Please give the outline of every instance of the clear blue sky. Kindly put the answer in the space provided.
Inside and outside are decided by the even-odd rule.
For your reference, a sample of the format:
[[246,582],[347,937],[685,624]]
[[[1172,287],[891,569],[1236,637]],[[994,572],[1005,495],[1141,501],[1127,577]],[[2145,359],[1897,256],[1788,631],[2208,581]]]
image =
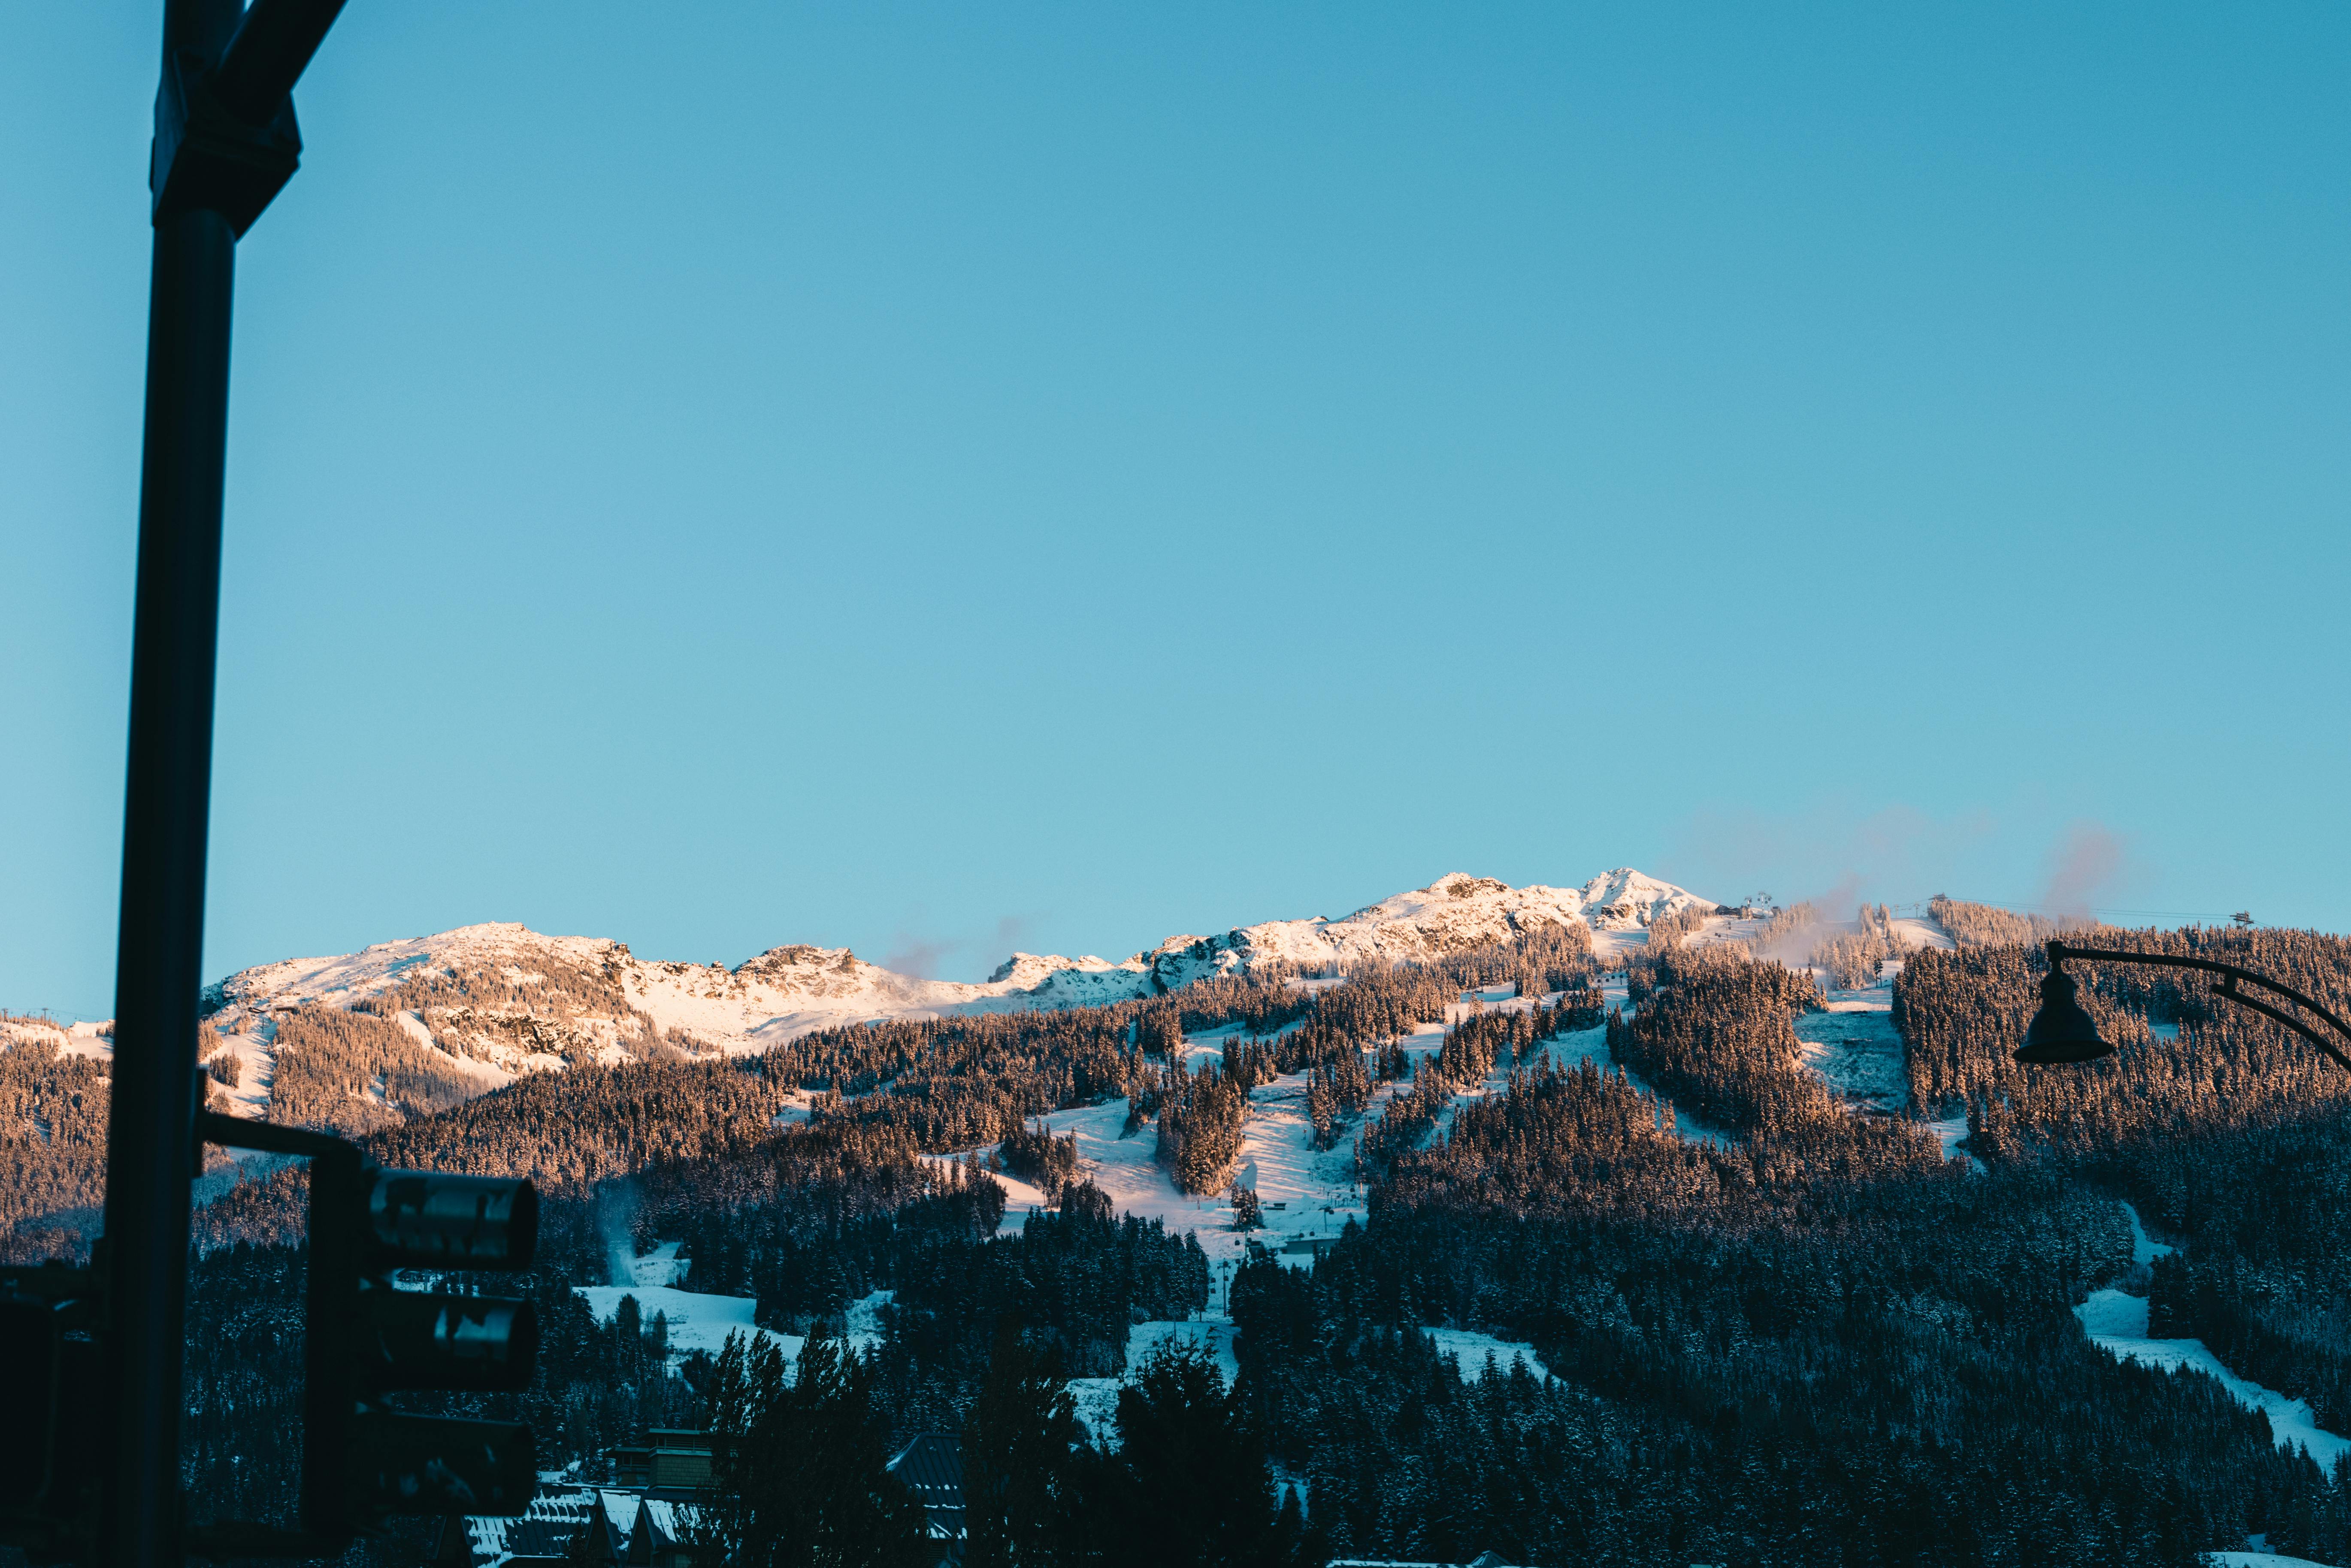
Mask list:
[[[208,972],[491,919],[622,938],[645,956],[727,961],[799,939],[976,977],[1011,946],[1122,956],[1173,932],[1345,909],[1452,870],[1563,883],[1630,862],[1707,891],[2043,898],[2059,841],[2092,823],[2121,857],[2095,902],[2351,927],[2345,602],[2351,570],[2351,13],[2339,6],[683,5],[353,0],[299,93],[307,166],[240,251]],[[110,1003],[148,246],[143,184],[159,4],[16,6],[0,107],[0,1005],[102,1015]]]

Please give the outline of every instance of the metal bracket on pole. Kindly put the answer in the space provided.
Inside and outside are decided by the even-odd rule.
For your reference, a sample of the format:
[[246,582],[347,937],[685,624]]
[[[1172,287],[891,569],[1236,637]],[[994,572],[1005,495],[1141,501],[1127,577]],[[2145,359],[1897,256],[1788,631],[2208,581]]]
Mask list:
[[235,117],[219,102],[204,63],[177,53],[166,61],[158,93],[150,177],[152,216],[158,220],[176,212],[206,209],[221,213],[236,236],[242,236],[297,171],[302,146],[290,97],[282,97],[266,124],[255,125]]

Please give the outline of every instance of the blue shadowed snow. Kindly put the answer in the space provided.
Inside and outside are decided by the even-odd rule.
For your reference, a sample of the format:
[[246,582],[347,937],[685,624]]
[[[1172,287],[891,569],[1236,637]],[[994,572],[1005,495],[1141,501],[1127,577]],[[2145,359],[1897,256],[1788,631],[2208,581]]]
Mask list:
[[1794,1025],[1803,1062],[1822,1078],[1833,1092],[1855,1109],[1892,1113],[1905,1110],[1909,1101],[1900,1039],[1892,1025],[1889,1009],[1881,1003],[1836,1000],[1828,1010],[1800,1015]]
[[749,1335],[764,1334],[783,1348],[788,1355],[797,1356],[802,1339],[758,1328],[753,1321],[757,1304],[753,1298],[695,1293],[665,1286],[607,1287],[578,1287],[575,1292],[586,1301],[600,1322],[611,1321],[622,1296],[635,1296],[643,1320],[649,1324],[658,1312],[666,1316],[669,1346],[680,1353],[700,1350],[716,1355],[729,1333],[740,1331]]
[[1508,1342],[1482,1333],[1429,1326],[1423,1330],[1435,1343],[1439,1353],[1456,1361],[1464,1383],[1476,1382],[1485,1375],[1487,1354],[1491,1352],[1498,1370],[1507,1374],[1514,1359],[1524,1359],[1530,1370],[1543,1377],[1549,1374],[1531,1343]]
[[2351,1449],[2351,1440],[2316,1427],[2309,1405],[2262,1387],[2231,1373],[2199,1339],[2154,1339],[2147,1337],[2149,1301],[2113,1290],[2101,1290],[2074,1309],[2091,1340],[2120,1359],[2135,1359],[2147,1365],[2172,1371],[2187,1368],[2210,1375],[2243,1406],[2266,1414],[2278,1446],[2304,1448],[2324,1470],[2331,1472],[2337,1459]]
[[2148,1236],[2134,1207],[2126,1202],[2120,1204],[2133,1233],[2134,1264],[2148,1264],[2158,1258],[2171,1256],[2176,1249],[2170,1245],[2153,1241]]

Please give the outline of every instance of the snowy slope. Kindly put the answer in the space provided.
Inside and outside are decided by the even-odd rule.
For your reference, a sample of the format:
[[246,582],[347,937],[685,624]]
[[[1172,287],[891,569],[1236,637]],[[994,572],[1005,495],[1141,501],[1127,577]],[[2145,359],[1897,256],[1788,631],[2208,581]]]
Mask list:
[[[640,1285],[632,1287],[575,1287],[574,1293],[583,1299],[600,1322],[611,1322],[624,1295],[636,1299],[642,1322],[649,1327],[657,1314],[665,1320],[669,1352],[673,1361],[697,1351],[716,1357],[730,1335],[740,1334],[748,1340],[765,1339],[782,1353],[789,1365],[796,1363],[807,1338],[756,1325],[757,1298],[697,1293],[670,1287]],[[849,1304],[846,1338],[854,1348],[870,1352],[883,1337],[879,1312],[894,1293],[884,1290]]]
[[934,981],[895,974],[842,950],[794,946],[775,948],[737,967],[640,960],[622,943],[598,938],[544,936],[518,925],[496,923],[371,946],[355,954],[283,961],[242,971],[214,988],[213,1025],[244,1061],[243,1099],[265,1103],[277,1021],[307,1006],[344,1009],[364,1001],[485,1090],[580,1059],[616,1061],[653,1039],[691,1051],[756,1051],[819,1028],[891,1016],[1062,1006],[1125,999],[1150,990],[1146,965],[1018,955],[987,985]]
[[[1268,1248],[1285,1264],[1302,1268],[1352,1220],[1360,1226],[1369,1219],[1362,1188],[1356,1185],[1353,1154],[1358,1125],[1350,1124],[1333,1149],[1316,1151],[1305,1104],[1306,1072],[1278,1076],[1254,1089],[1232,1179],[1256,1192],[1262,1207],[1258,1229],[1236,1232],[1229,1193],[1187,1197],[1156,1159],[1156,1131],[1150,1124],[1126,1133],[1129,1103],[1123,1098],[1054,1113],[1031,1124],[1076,1142],[1080,1175],[1103,1190],[1115,1212],[1162,1221],[1172,1234],[1194,1232],[1213,1270],[1211,1311],[1222,1311],[1224,1287],[1250,1243]],[[1418,1079],[1442,1046],[1445,1030],[1473,1010],[1517,1011],[1558,998],[1513,996],[1505,987],[1448,1008],[1445,1021],[1421,1024],[1399,1039]],[[1606,1051],[1604,1026],[1556,1036],[1542,1048],[1550,1061],[1562,1071],[1590,1058],[1606,1071],[1619,1068]],[[1008,1192],[1003,1228],[1016,1230],[1047,1200],[1035,1186],[1001,1172],[993,1176]],[[1502,1092],[1511,1068],[1499,1062],[1483,1082],[1462,1089],[1423,1140],[1441,1138],[1459,1105]],[[1684,1140],[1729,1145],[1732,1137],[1676,1107],[1676,1131]],[[1188,1060],[1221,1054],[1239,1030],[1234,1027],[1185,1037]],[[1379,1121],[1400,1086],[1376,1085],[1360,1124]],[[992,1145],[925,1157],[942,1163],[993,1155]],[[1609,1006],[1629,1007],[1623,985],[1601,988]]]
[[1658,915],[1696,908],[1713,910],[1714,902],[1625,867],[1597,876],[1578,889],[1537,884],[1517,890],[1497,880],[1454,873],[1422,888],[1399,894],[1342,918],[1277,921],[1235,929],[1220,937],[1172,937],[1152,956],[1164,980],[1176,984],[1205,973],[1248,967],[1269,959],[1292,962],[1311,973],[1360,962],[1425,960],[1457,953],[1541,928],[1586,925],[1595,936],[1640,933]]
[[2199,1338],[2155,1339],[2148,1337],[2149,1301],[2112,1289],[2097,1291],[2074,1310],[2090,1340],[2119,1359],[2135,1359],[2146,1365],[2168,1371],[2194,1370],[2213,1377],[2242,1406],[2267,1415],[2274,1439],[2281,1448],[2306,1449],[2323,1471],[2331,1473],[2338,1458],[2351,1452],[2351,1440],[2318,1427],[2307,1401],[2294,1399],[2233,1375]]
[[1800,1015],[1794,1022],[1802,1059],[1839,1097],[1856,1109],[1894,1114],[1907,1108],[1908,1093],[1901,1041],[1892,1024],[1889,996],[1884,1000],[1865,999],[1868,993],[1840,993],[1831,998],[1825,1011]]
[[[1217,936],[1181,936],[1121,961],[1016,953],[982,983],[932,980],[894,973],[844,950],[789,944],[735,967],[641,959],[617,940],[543,935],[516,924],[485,924],[323,957],[288,959],[243,970],[213,988],[213,1023],[243,1065],[235,1109],[256,1115],[266,1106],[278,1022],[305,1007],[348,1009],[362,1002],[442,1058],[452,1073],[487,1089],[574,1061],[620,1061],[654,1040],[691,1051],[758,1051],[817,1029],[878,1019],[1113,1003],[1160,994],[1209,975],[1241,973],[1275,961],[1320,974],[1349,964],[1434,958],[1548,926],[1586,925],[1604,953],[1639,944],[1656,915],[1713,905],[1708,899],[1622,867],[1575,888],[1511,887],[1499,881],[1455,873],[1343,916],[1238,925]],[[82,1025],[71,1047],[103,1051],[110,1046]]]
[[47,1047],[65,1056],[79,1055],[103,1057],[111,1056],[110,1030],[106,1023],[66,1023],[45,1018],[0,1014],[0,1051],[23,1046]]

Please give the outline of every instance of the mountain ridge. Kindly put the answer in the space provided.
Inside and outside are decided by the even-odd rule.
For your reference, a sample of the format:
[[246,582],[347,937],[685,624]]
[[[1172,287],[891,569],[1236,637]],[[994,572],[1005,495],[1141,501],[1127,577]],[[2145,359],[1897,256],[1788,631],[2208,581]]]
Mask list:
[[1442,956],[1547,925],[1584,925],[1603,951],[1640,942],[1656,916],[1716,904],[1686,889],[1622,866],[1573,888],[1509,883],[1455,872],[1339,917],[1258,922],[1213,936],[1182,934],[1121,961],[1015,952],[982,983],[929,979],[892,971],[842,948],[784,943],[734,967],[640,958],[617,939],[540,934],[517,923],[487,923],[371,946],[352,954],[287,959],[244,968],[207,989],[212,1025],[250,1069],[235,1098],[261,1106],[277,1022],[308,1008],[373,1013],[400,1027],[418,1044],[501,1079],[585,1060],[615,1061],[658,1048],[734,1053],[768,1049],[817,1029],[883,1018],[1102,1005],[1165,994],[1203,978],[1284,962],[1313,974],[1361,963],[1396,963]]

